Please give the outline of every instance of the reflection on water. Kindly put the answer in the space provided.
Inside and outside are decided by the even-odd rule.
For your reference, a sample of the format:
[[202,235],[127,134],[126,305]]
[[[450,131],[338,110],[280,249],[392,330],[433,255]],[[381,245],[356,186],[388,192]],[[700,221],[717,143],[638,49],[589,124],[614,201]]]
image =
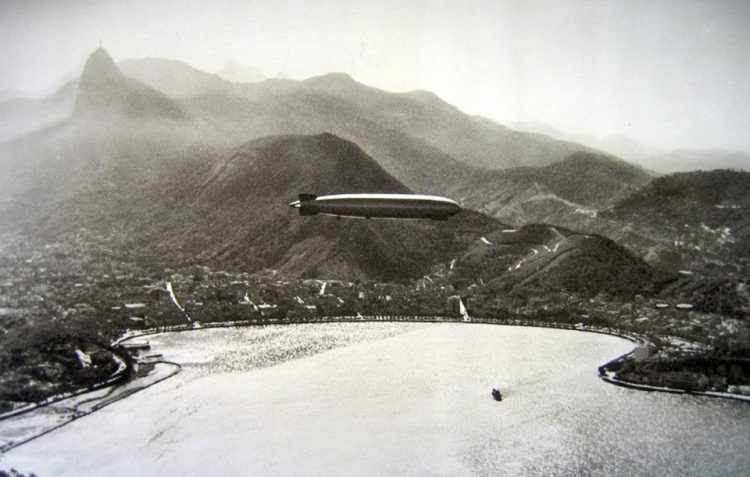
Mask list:
[[[153,337],[154,350],[186,364],[184,373],[8,454],[8,463],[41,475],[131,475],[133,458],[139,462],[139,475],[187,475],[197,468],[226,475],[393,475],[746,475],[750,465],[750,407],[746,403],[630,390],[603,383],[596,376],[597,365],[632,348],[631,343],[612,337],[568,331],[483,325],[363,323],[210,330]],[[498,403],[489,396],[492,386],[502,386],[504,400]]]

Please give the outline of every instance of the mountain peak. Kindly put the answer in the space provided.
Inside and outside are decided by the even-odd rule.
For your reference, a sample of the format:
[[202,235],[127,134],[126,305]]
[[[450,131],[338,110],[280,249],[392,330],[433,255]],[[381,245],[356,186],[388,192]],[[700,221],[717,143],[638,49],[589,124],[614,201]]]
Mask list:
[[91,53],[85,64],[81,78],[81,82],[89,82],[94,81],[98,82],[118,80],[122,79],[123,75],[108,52],[104,48],[100,47]]
[[342,72],[335,72],[309,78],[303,81],[304,84],[311,85],[315,87],[319,87],[324,86],[330,88],[341,89],[362,86],[358,82],[349,75]]
[[[193,245],[202,254],[233,261],[247,270],[270,266],[294,275],[349,279],[390,279],[424,275],[436,263],[454,258],[465,245],[456,230],[498,228],[494,221],[480,215],[460,214],[444,222],[399,220],[340,220],[327,216],[301,217],[285,205],[300,193],[326,194],[352,192],[410,193],[409,189],[392,176],[354,143],[329,133],[313,135],[288,135],[259,138],[238,147],[222,161],[216,163],[191,206],[196,213],[195,219],[185,221],[190,231],[180,232],[180,236],[197,238]],[[225,241],[204,240],[200,237],[234,237]]]
[[85,64],[79,83],[79,93],[76,100],[75,114],[79,116],[95,112],[112,111],[115,102],[113,98],[119,95],[116,93],[125,87],[126,79],[122,74],[107,51],[100,47],[91,53]]
[[75,115],[79,117],[94,114],[123,114],[127,116],[157,116],[175,118],[184,117],[184,113],[180,107],[165,95],[136,80],[127,77],[123,74],[107,51],[100,47],[95,50],[88,58],[80,78],[78,94],[75,107]]
[[[225,161],[217,164],[211,175],[202,188],[202,197],[219,203],[225,200],[242,198],[252,194],[271,197],[284,191],[284,196],[293,197],[302,191],[322,195],[330,193],[355,192],[395,192],[406,193],[411,192],[382,168],[379,164],[356,145],[330,133],[315,135],[294,135],[272,136],[256,139],[236,148],[233,154]],[[284,174],[265,174],[261,171],[284,171]]]

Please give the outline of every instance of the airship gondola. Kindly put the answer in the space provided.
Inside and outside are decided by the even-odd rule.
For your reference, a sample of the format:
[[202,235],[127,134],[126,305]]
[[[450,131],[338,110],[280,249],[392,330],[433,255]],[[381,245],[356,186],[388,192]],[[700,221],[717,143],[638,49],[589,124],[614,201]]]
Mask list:
[[299,209],[300,216],[310,216],[320,214],[338,216],[372,218],[400,218],[444,220],[460,211],[460,206],[453,200],[443,197],[431,195],[407,194],[378,194],[360,193],[358,194],[342,194],[318,196],[311,194],[299,194],[298,200],[291,202],[288,206]]

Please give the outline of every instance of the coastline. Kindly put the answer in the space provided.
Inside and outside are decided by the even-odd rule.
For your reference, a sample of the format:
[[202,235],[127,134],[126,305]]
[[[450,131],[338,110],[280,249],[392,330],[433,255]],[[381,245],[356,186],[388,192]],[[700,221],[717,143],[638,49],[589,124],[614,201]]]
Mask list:
[[[256,326],[298,324],[313,324],[363,322],[453,323],[479,324],[556,329],[593,333],[617,337],[629,341],[635,345],[633,349],[604,363],[597,368],[599,379],[610,384],[636,390],[729,399],[750,403],[750,396],[716,391],[698,391],[637,383],[618,378],[615,371],[608,369],[612,366],[621,363],[639,350],[651,346],[651,342],[643,336],[608,327],[550,322],[521,319],[506,319],[472,318],[468,320],[446,316],[374,315],[363,316],[327,316],[304,320],[296,319],[292,320],[286,319],[200,323],[194,322],[190,324],[170,326],[134,331],[128,331],[112,342],[112,348],[117,351],[128,353],[121,345],[131,340],[158,334],[193,331],[215,328],[234,328]],[[178,363],[160,360],[149,360],[149,365],[165,364],[174,366],[175,370],[141,386],[133,386],[128,390],[128,384],[134,384],[138,379],[125,382],[121,391],[109,399],[105,396],[98,398],[100,403],[83,412],[74,412],[67,420],[28,438],[4,446],[0,449],[0,453],[4,453],[66,425],[81,417],[88,415],[106,406],[174,376],[180,372],[182,366]],[[0,416],[0,421],[18,416],[110,387],[115,386],[110,392],[118,390],[117,381],[122,379],[125,372],[133,369],[132,359],[138,365],[138,357],[130,356],[128,360],[123,360],[115,353],[121,363],[116,372],[107,380],[92,386],[74,392],[49,397],[44,401],[13,410]]]
[[116,353],[113,353],[114,360],[118,363],[118,368],[105,380],[77,390],[51,396],[40,402],[35,402],[0,414],[0,421],[32,411],[38,408],[47,406],[68,399],[105,388],[114,385],[124,377],[125,373],[130,369],[126,359],[124,359]]
[[636,345],[631,351],[616,357],[597,367],[599,378],[611,384],[638,390],[685,394],[750,402],[750,396],[741,394],[717,391],[700,391],[671,387],[642,384],[608,375],[608,367],[621,362],[641,349],[647,349],[654,346],[645,335],[624,331],[616,328],[591,325],[580,323],[573,325],[567,323],[551,322],[537,320],[510,318],[497,319],[487,318],[470,318],[467,322],[464,318],[434,315],[334,315],[303,319],[282,319],[244,320],[223,322],[196,323],[148,329],[125,334],[115,341],[117,344],[140,337],[167,332],[178,332],[195,331],[205,328],[213,328],[316,323],[369,322],[454,322],[470,324],[486,324],[506,326],[523,326],[569,330],[614,336],[630,341]]
[[[456,323],[419,324],[383,322],[252,328],[222,328],[207,333],[158,335],[150,339],[151,351],[179,363],[186,356],[185,371],[170,380],[9,452],[3,461],[20,469],[34,470],[40,475],[131,475],[133,461],[125,456],[136,455],[145,475],[186,475],[198,467],[227,475],[318,475],[325,470],[368,475],[445,473],[452,475],[497,475],[512,469],[520,475],[573,475],[583,460],[608,475],[716,475],[706,471],[717,467],[707,456],[735,454],[738,446],[722,447],[723,439],[746,444],[747,409],[742,403],[690,398],[678,395],[633,392],[600,383],[593,366],[630,351],[632,343],[615,337],[568,333],[529,327],[460,326]],[[295,355],[289,351],[311,349],[350,334],[373,337],[389,335],[389,339],[366,340],[320,353]],[[659,446],[640,447],[645,433],[662,442],[684,438],[685,430],[700,426],[706,431],[689,435],[685,445],[671,448],[667,456]],[[722,467],[723,475],[743,475],[748,456]],[[498,384],[507,391],[500,405],[489,396],[490,387]],[[279,365],[261,365],[247,353],[263,360],[281,358]],[[630,458],[633,465],[620,465]],[[383,330],[401,330],[392,335]]]

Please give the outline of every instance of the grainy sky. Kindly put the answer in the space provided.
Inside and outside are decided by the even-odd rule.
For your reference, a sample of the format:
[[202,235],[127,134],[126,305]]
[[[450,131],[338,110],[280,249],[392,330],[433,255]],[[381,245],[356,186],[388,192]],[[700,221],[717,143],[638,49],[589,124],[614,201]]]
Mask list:
[[391,91],[430,90],[468,113],[484,115],[500,122],[529,121],[544,123],[567,132],[598,135],[622,134],[656,147],[720,147],[750,150],[750,1],[564,1],[484,1],[358,0],[188,1],[0,0],[0,91],[9,87],[36,94],[60,84],[65,76],[78,73],[88,54],[101,42],[117,61],[128,58],[159,57],[180,60],[211,72],[219,71],[228,59],[260,68],[268,78],[281,74],[298,79],[334,71],[347,72],[360,82]]

